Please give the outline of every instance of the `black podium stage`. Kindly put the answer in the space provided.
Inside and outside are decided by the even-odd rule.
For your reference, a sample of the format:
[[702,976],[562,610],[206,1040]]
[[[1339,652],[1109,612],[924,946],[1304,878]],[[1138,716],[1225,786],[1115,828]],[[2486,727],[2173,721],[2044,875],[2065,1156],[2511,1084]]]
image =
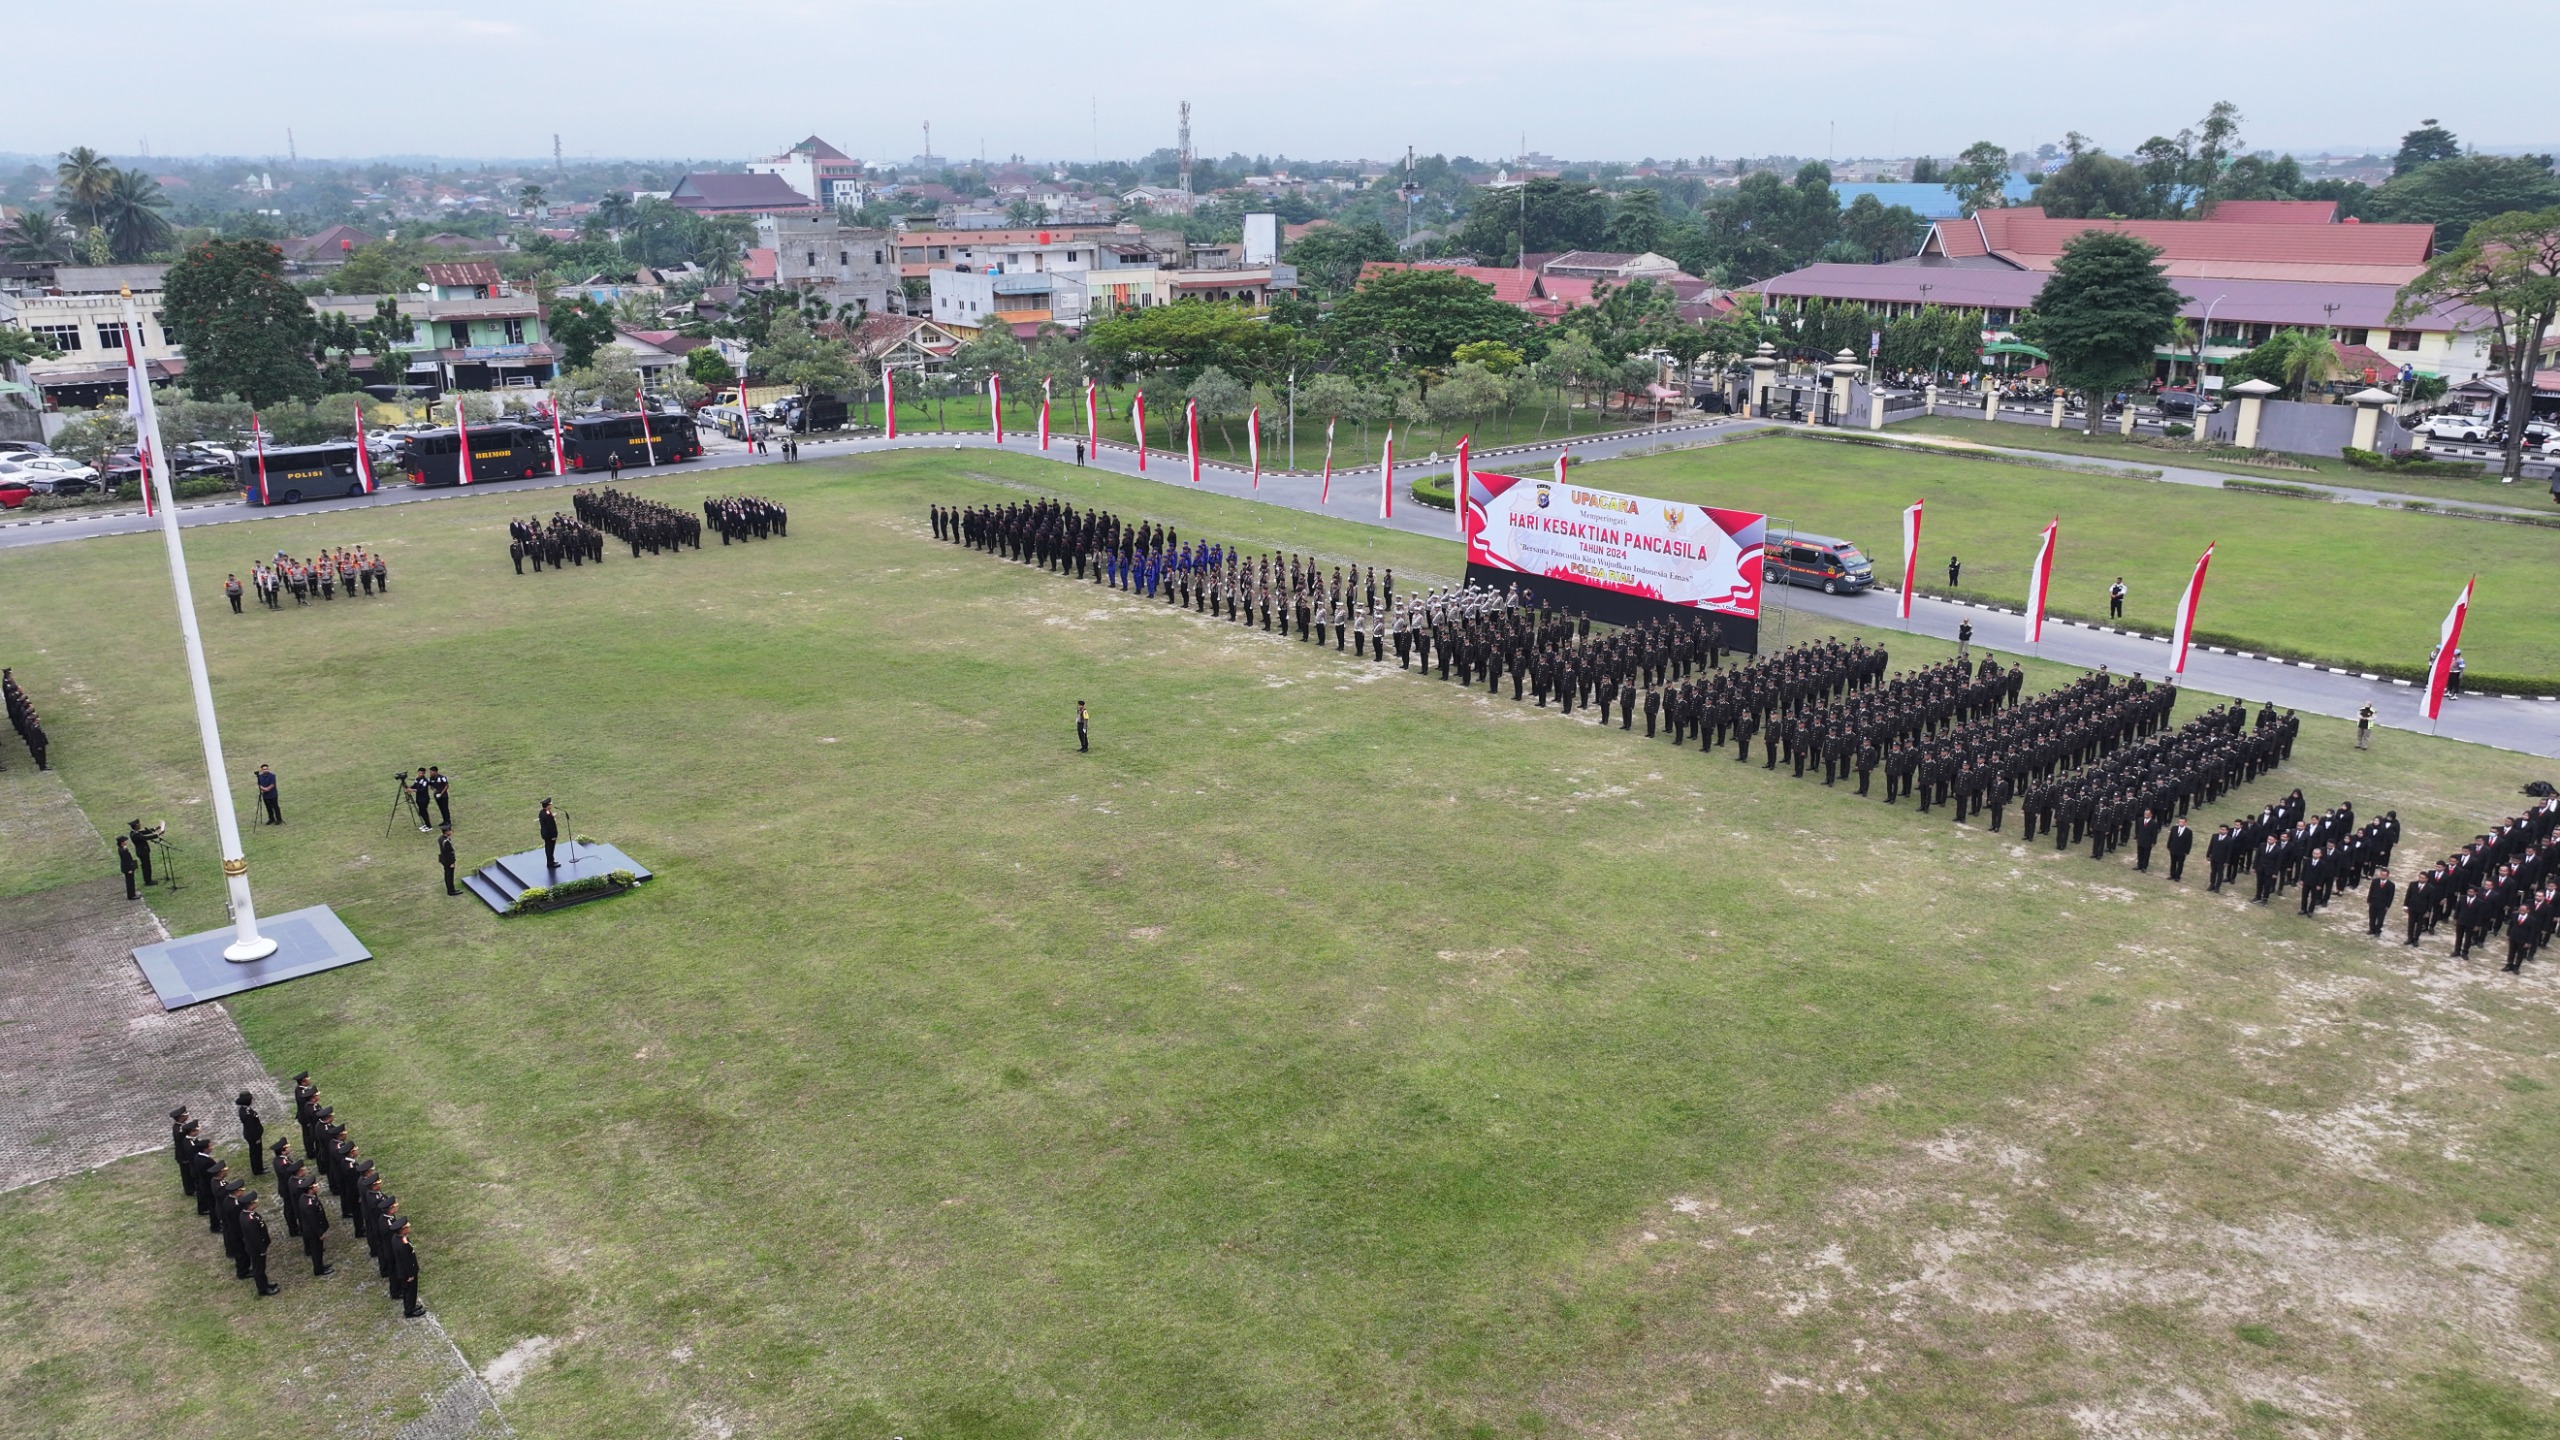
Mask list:
[[573,843],[565,839],[556,846],[557,867],[546,867],[541,848],[503,857],[484,866],[464,879],[462,884],[499,914],[508,913],[526,890],[537,887],[557,887],[576,880],[607,875],[617,870],[630,872],[638,882],[650,879],[652,873],[612,844]]

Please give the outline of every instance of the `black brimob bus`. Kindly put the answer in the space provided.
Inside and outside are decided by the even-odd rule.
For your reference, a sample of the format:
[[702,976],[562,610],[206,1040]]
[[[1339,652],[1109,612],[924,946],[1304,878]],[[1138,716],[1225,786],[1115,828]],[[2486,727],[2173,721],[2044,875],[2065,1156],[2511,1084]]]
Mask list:
[[[541,428],[528,424],[495,421],[470,427],[472,482],[485,483],[552,474],[551,437]],[[446,428],[410,435],[400,452],[399,464],[413,484],[431,487],[460,485],[462,479],[457,430]]]
[[698,457],[704,452],[692,416],[651,412],[645,416],[636,411],[587,415],[568,420],[561,427],[562,451],[570,472],[591,472],[611,469],[616,455],[624,468],[644,467],[654,463],[667,464]]
[[247,503],[258,505],[293,504],[304,500],[364,494],[365,484],[356,446],[352,441],[267,449],[263,455],[263,486],[261,479],[261,458],[255,450],[241,452],[233,463]]

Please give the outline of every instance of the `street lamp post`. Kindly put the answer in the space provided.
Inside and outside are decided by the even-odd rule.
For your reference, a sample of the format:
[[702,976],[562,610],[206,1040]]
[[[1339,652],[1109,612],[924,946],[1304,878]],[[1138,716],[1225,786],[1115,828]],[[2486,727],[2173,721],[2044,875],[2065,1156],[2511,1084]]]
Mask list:
[[2198,403],[2199,423],[2201,419],[2201,406],[2204,396],[2203,376],[2201,367],[2203,352],[2210,340],[2210,326],[2214,310],[2228,295],[2219,293],[2208,305],[2198,331],[2191,377],[2194,383]]

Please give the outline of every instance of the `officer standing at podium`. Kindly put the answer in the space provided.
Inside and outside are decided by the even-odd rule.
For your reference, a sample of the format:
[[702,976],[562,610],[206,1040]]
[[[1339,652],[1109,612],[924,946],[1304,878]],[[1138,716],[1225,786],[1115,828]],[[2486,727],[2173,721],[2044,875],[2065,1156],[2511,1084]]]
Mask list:
[[538,820],[547,868],[557,870],[555,848],[560,832],[551,801],[547,796],[541,804]]

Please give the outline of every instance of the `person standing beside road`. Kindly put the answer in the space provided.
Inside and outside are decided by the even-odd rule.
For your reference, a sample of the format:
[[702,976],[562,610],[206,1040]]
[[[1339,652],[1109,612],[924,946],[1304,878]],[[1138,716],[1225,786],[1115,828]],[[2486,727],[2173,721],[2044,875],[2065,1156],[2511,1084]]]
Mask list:
[[2374,707],[2368,703],[2360,707],[2357,716],[2357,731],[2355,747],[2360,750],[2368,749],[2370,728],[2375,715]]
[[1083,467],[1086,463],[1086,448],[1084,440],[1078,438],[1074,445],[1076,466]]
[[1957,588],[1960,583],[1961,562],[1959,556],[1951,555],[1947,565],[1948,584],[1951,589]]
[[2109,613],[2111,619],[2122,619],[2127,589],[2123,577],[2119,576],[2109,590]]

